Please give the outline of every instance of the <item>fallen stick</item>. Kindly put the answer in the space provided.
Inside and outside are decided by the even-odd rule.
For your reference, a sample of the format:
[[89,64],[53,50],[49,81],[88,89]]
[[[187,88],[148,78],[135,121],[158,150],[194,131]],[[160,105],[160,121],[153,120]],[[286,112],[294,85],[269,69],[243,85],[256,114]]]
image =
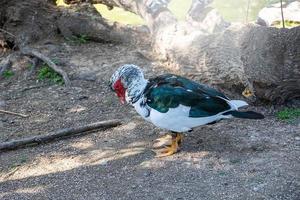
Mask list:
[[40,135],[21,139],[17,140],[13,140],[8,142],[0,143],[0,151],[13,149],[30,144],[39,144],[48,142],[55,139],[74,135],[80,133],[89,131],[97,129],[106,129],[120,125],[122,123],[118,120],[109,120],[107,121],[103,121],[90,124],[84,126],[69,128],[62,129],[55,131],[49,133],[45,135]]
[[11,114],[9,115],[14,115],[26,118],[27,117],[29,116],[27,115],[22,114],[9,111],[3,110],[0,109],[0,113]]

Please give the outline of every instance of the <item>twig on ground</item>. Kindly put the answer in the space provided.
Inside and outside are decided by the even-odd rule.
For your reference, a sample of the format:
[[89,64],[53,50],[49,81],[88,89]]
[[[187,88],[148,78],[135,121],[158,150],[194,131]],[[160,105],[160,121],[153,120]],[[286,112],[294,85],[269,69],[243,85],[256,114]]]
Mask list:
[[22,114],[9,111],[3,110],[0,109],[0,113],[8,114],[13,115],[14,115],[26,118],[27,117],[29,116],[27,115]]
[[8,31],[4,30],[5,29],[0,28],[0,32],[1,31],[13,37],[17,37],[16,36]]
[[23,54],[28,55],[34,56],[45,62],[47,65],[62,76],[64,80],[64,82],[66,86],[70,86],[71,83],[69,78],[68,77],[67,73],[59,67],[49,58],[38,51],[34,49],[27,47],[25,47],[20,48],[20,49]]
[[30,144],[39,144],[48,142],[58,138],[63,138],[68,136],[72,136],[81,133],[97,129],[106,129],[117,126],[121,124],[120,120],[109,120],[107,121],[103,121],[90,124],[84,126],[69,128],[62,129],[55,131],[49,133],[45,135],[40,135],[11,141],[2,143],[0,143],[0,150],[9,150],[13,149]]

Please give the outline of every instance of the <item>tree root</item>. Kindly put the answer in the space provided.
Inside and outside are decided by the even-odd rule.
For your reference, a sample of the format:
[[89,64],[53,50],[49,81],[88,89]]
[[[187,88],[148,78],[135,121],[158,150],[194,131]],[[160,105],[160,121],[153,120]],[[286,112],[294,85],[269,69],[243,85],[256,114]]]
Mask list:
[[11,59],[12,55],[11,53],[10,55],[9,55],[4,59],[3,59],[1,63],[0,61],[0,76],[8,69],[11,67],[12,63]]
[[71,83],[69,78],[66,72],[59,67],[48,57],[44,55],[38,51],[29,47],[22,47],[20,49],[23,55],[28,55],[36,57],[44,62],[51,68],[62,76],[64,80],[65,85],[68,87],[72,84]]
[[64,138],[68,136],[72,136],[81,133],[97,129],[106,129],[120,125],[122,123],[118,120],[108,120],[106,121],[102,121],[90,124],[84,126],[69,128],[62,129],[55,131],[49,133],[45,135],[40,135],[21,139],[17,140],[14,140],[7,142],[0,143],[0,151],[15,149],[19,147],[20,147],[31,144],[39,144],[44,143],[60,138]]
[[32,63],[32,64],[29,72],[25,75],[25,79],[26,79],[30,76],[32,75],[36,68],[39,63],[39,59],[36,57],[35,57],[29,61]]

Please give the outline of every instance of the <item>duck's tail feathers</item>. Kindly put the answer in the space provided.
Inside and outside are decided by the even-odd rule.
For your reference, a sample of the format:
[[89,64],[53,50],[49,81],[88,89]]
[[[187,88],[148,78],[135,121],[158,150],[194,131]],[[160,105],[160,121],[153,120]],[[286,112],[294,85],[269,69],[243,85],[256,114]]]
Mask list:
[[248,106],[248,103],[244,101],[240,100],[230,100],[229,103],[236,109],[246,106]]
[[233,111],[229,111],[223,114],[224,115],[232,115],[234,117],[248,119],[263,119],[264,117],[265,116],[261,114],[253,111],[248,111],[242,112],[234,110]]

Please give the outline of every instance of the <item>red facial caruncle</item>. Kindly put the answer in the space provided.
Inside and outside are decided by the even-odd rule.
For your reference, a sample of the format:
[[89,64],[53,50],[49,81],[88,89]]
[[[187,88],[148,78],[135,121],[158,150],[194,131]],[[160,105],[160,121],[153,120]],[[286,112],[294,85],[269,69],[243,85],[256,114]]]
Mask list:
[[126,99],[125,98],[125,91],[126,91],[122,84],[121,79],[119,79],[114,83],[113,88],[120,100],[122,104],[125,104]]

